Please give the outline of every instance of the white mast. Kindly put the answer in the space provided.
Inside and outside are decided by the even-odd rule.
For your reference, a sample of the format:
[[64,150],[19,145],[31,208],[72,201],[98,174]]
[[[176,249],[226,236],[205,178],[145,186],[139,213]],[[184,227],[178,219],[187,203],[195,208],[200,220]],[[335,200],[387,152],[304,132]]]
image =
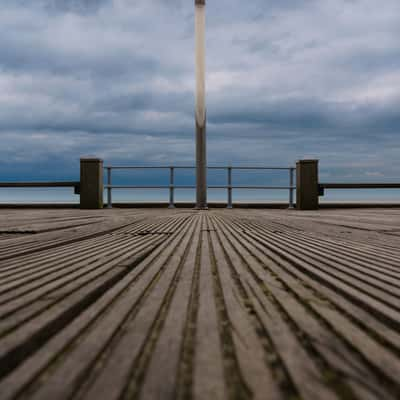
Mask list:
[[196,122],[196,208],[201,209],[207,209],[207,170],[206,147],[206,116],[205,93],[205,0],[195,0],[195,32],[196,58],[195,62],[196,66],[196,110],[195,114]]

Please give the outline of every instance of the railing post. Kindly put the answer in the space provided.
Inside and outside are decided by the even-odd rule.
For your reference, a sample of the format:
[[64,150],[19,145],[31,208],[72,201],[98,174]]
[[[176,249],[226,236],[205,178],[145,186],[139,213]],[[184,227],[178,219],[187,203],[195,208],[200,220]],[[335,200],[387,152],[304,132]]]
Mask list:
[[294,170],[296,170],[292,167],[290,167],[289,172],[290,177],[289,178],[290,185],[289,194],[289,209],[293,209],[294,207]]
[[112,208],[112,186],[111,188],[112,182],[112,176],[111,178],[112,169],[111,167],[107,167],[107,186],[108,184],[107,191],[107,208]]
[[104,188],[103,179],[103,160],[96,158],[81,158],[80,163],[80,208],[85,209],[98,209],[103,208],[103,192]]
[[232,209],[233,208],[232,199],[232,168],[230,165],[227,169],[228,173],[228,185],[227,192],[228,196],[227,207],[228,209]]
[[175,208],[174,201],[174,167],[170,167],[170,192],[169,209],[173,209]]
[[297,181],[296,186],[296,208],[300,210],[318,210],[318,197],[319,193],[318,186],[318,160],[301,160],[296,163],[296,177]]

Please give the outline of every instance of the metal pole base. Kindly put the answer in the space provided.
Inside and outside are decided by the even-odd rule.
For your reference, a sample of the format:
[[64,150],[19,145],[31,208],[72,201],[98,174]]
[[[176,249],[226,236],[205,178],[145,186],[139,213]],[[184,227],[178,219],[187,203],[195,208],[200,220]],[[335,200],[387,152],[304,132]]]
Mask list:
[[207,204],[207,170],[206,147],[206,126],[201,126],[196,122],[196,209],[208,209]]

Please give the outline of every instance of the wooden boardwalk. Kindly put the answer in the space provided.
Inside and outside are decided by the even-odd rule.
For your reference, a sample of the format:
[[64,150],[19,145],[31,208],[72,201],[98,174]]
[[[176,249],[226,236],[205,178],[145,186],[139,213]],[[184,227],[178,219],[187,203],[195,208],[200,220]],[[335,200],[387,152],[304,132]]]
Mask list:
[[186,210],[116,210],[84,211],[72,210],[0,210],[0,399],[60,400],[65,399],[269,399],[273,400],[400,399],[400,209],[327,210],[316,212],[301,212],[282,210],[211,210],[205,213]]

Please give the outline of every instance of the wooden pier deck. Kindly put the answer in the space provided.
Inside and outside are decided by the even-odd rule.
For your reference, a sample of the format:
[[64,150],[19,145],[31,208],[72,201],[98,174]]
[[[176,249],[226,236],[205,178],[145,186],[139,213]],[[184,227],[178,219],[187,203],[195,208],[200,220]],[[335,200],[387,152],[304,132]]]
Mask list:
[[139,209],[84,211],[72,210],[0,210],[0,399],[74,400],[153,399],[269,399],[273,400],[400,399],[400,209],[323,210],[316,212],[300,212],[284,210],[212,210],[208,211]]

